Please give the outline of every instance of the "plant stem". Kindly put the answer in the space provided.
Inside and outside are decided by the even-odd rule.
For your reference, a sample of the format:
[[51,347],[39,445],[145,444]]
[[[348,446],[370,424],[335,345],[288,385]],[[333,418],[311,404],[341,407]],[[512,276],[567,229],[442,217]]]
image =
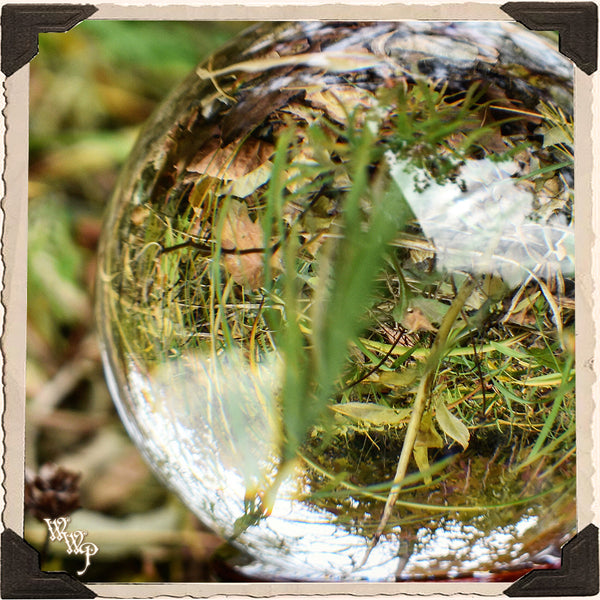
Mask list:
[[455,321],[473,290],[475,286],[475,280],[469,276],[461,287],[443,319],[426,362],[423,376],[420,382],[396,471],[378,528],[361,563],[361,568],[366,562],[371,552],[378,542],[388,522],[395,505],[403,483],[424,412],[429,399],[432,385],[439,363],[443,355],[448,337]]

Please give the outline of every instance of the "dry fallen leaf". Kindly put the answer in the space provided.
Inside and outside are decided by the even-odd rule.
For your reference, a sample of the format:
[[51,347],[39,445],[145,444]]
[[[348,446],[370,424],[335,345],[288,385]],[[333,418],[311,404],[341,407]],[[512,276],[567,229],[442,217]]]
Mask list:
[[429,331],[434,332],[438,330],[431,322],[423,312],[422,310],[416,307],[411,307],[406,310],[402,320],[402,325],[410,332]]
[[314,107],[322,110],[326,113],[328,117],[342,124],[346,123],[349,115],[356,107],[361,106],[368,108],[373,108],[376,101],[375,96],[370,92],[356,86],[344,85],[335,87],[335,92],[327,89],[321,89],[308,93],[306,97],[307,101]]
[[[250,252],[243,254],[237,254],[233,252],[224,254],[223,261],[225,267],[236,283],[247,286],[253,290],[260,288],[263,283],[265,253],[262,227],[258,221],[252,221],[249,215],[247,206],[241,202],[232,202],[227,216],[224,222],[221,235],[223,250],[234,250],[239,251],[256,249],[256,252]],[[278,254],[276,251],[271,258],[270,264],[275,270],[280,267]]]
[[272,173],[273,165],[272,161],[267,161],[256,169],[230,183],[223,191],[237,197],[242,198],[248,197],[258,189],[269,181]]
[[374,403],[349,402],[342,404],[330,406],[331,410],[352,420],[376,426],[396,426],[406,424],[410,417],[411,409],[403,408],[398,409],[379,405]]
[[522,310],[515,313],[511,313],[505,322],[517,325],[524,326],[535,326],[536,322],[537,322],[536,317],[530,307],[527,307]]
[[193,162],[186,168],[190,171],[218,178],[222,180],[231,181],[245,176],[262,166],[270,159],[274,152],[274,146],[267,142],[253,138],[249,138],[242,144],[239,140],[224,147],[220,147],[220,138],[214,137],[205,143]]

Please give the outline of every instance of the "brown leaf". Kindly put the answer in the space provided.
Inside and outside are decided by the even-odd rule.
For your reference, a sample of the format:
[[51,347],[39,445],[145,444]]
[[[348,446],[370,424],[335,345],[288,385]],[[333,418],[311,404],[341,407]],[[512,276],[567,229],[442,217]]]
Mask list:
[[506,151],[508,147],[502,134],[499,128],[492,131],[487,132],[480,137],[478,141],[481,146],[489,153],[500,154]]
[[221,234],[222,240],[222,249],[227,250],[243,250],[256,249],[257,251],[244,254],[226,253],[223,258],[223,263],[235,282],[249,287],[254,290],[262,286],[264,274],[264,264],[263,231],[259,221],[253,222],[248,214],[247,206],[240,202],[232,202],[229,212],[224,222]]
[[270,180],[273,167],[272,161],[267,161],[256,169],[243,176],[238,178],[230,183],[223,191],[234,196],[241,198],[245,198],[253,194],[259,188],[264,185]]
[[[466,120],[462,127],[462,131],[458,132],[454,132],[446,139],[446,143],[453,149],[459,149],[464,142],[466,138],[465,132],[470,132],[479,130],[484,126],[491,126],[495,128],[484,132],[477,138],[477,144],[483,147],[486,151],[494,153],[501,153],[507,150],[508,147],[501,132],[500,126],[494,126],[495,121],[491,116],[490,111],[480,109],[474,113],[472,117]],[[508,112],[504,117],[509,117]]]
[[495,84],[488,82],[485,87],[486,99],[494,101],[489,107],[488,117],[494,115],[499,119],[505,119],[514,116],[520,117],[511,123],[511,127],[517,132],[527,134],[527,129],[524,123],[528,122],[537,126],[542,122],[541,116],[526,109],[521,102],[508,97],[506,90],[501,88]]
[[535,314],[531,311],[530,307],[527,307],[522,310],[516,313],[512,313],[506,320],[506,322],[517,325],[524,326],[533,326],[537,323]]
[[249,174],[267,162],[274,152],[274,146],[267,142],[254,138],[250,138],[241,144],[239,140],[221,148],[219,137],[213,137],[203,146],[189,166],[188,170],[224,180],[231,181]]
[[422,310],[416,307],[412,307],[407,309],[402,319],[402,325],[410,332],[429,331],[434,332],[438,330],[433,326],[431,322],[423,312]]
[[90,500],[86,506],[88,509],[105,511],[119,507],[147,485],[150,475],[148,468],[137,451],[133,447],[123,453],[118,460],[112,461],[108,464],[106,470],[99,474],[90,484]]

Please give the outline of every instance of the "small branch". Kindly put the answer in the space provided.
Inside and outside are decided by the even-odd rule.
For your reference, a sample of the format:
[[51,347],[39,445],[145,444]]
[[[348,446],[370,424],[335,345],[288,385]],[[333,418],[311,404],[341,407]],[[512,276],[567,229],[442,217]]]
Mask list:
[[[162,247],[159,251],[159,256],[190,247],[195,249],[203,256],[211,256],[214,252],[216,246],[193,240],[187,240],[187,241],[167,247]],[[241,249],[235,248],[220,248],[221,254],[242,255],[262,253],[270,252],[271,253],[275,253],[281,244],[281,240],[269,247],[257,247]]]
[[390,518],[400,492],[414,446],[424,412],[430,396],[432,384],[454,322],[459,315],[465,303],[475,288],[475,281],[470,276],[463,284],[443,319],[426,362],[423,377],[419,385],[395,475],[378,528],[361,563],[361,568],[366,562],[371,552],[378,542]]
[[98,367],[98,360],[96,356],[95,342],[91,336],[81,342],[79,357],[63,365],[53,378],[46,382],[29,403],[28,407],[26,427],[26,461],[30,467],[35,467],[35,448],[40,428],[44,423],[56,410],[60,404],[76,387],[81,381],[90,376]]
[[392,354],[394,350],[398,344],[403,335],[403,331],[400,331],[397,336],[395,340],[387,352],[381,360],[374,366],[370,368],[367,372],[357,379],[351,382],[342,388],[341,393],[348,390],[360,383],[366,379],[371,375],[379,370],[381,366],[385,363]]
[[[276,253],[287,240],[294,227],[314,206],[318,200],[323,194],[326,188],[324,183],[312,196],[309,202],[294,222],[284,233],[283,238],[268,247],[256,247],[241,249],[235,248],[220,248],[220,253],[228,255],[241,255],[265,253],[272,255]],[[211,241],[209,240],[200,241],[192,239],[167,247],[161,246],[157,256],[159,256],[190,247],[198,251],[201,256],[209,257],[213,255],[217,246],[217,242],[206,243]]]

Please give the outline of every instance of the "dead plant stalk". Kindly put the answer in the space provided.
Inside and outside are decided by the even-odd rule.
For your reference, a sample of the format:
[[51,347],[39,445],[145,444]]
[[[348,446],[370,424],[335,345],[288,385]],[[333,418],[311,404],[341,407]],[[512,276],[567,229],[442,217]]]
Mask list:
[[431,394],[432,385],[450,333],[453,325],[475,287],[476,283],[472,277],[468,277],[459,290],[443,320],[438,331],[425,366],[424,373],[419,385],[414,404],[396,471],[378,528],[370,543],[361,565],[365,564],[371,552],[378,542],[390,518],[400,492],[414,447],[424,412]]

